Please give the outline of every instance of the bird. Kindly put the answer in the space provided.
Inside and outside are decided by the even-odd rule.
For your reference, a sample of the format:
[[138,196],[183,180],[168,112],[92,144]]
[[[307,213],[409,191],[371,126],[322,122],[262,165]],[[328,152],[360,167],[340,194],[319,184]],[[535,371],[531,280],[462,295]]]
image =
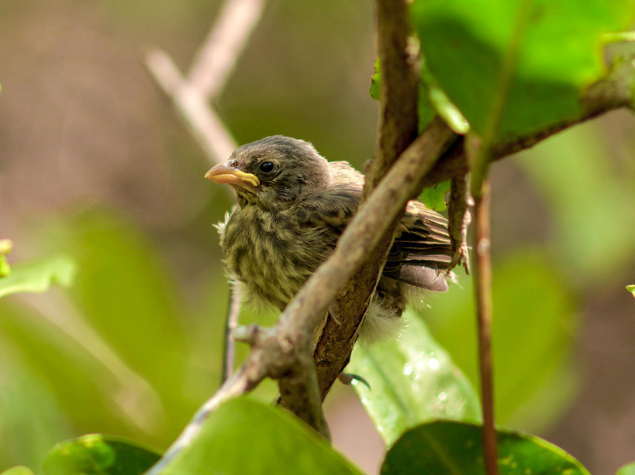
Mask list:
[[[275,135],[238,147],[227,160],[210,169],[204,176],[215,183],[231,185],[238,202],[218,226],[220,241],[230,276],[247,302],[272,306],[282,311],[310,276],[332,253],[340,236],[357,211],[361,201],[364,176],[345,161],[328,161],[307,141],[279,135]],[[394,240],[378,283],[376,291],[360,329],[359,340],[367,345],[382,340],[399,331],[401,316],[412,296],[421,301],[421,293],[427,291],[444,292],[454,278],[449,269],[452,253],[447,221],[442,215],[425,207],[421,201],[415,199],[408,202],[404,215],[398,225]]]

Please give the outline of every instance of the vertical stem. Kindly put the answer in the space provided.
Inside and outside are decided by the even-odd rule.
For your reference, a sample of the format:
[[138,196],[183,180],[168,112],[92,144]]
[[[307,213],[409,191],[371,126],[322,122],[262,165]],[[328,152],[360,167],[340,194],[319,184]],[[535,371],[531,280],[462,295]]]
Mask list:
[[223,345],[223,356],[221,372],[221,387],[231,376],[233,371],[235,352],[235,343],[232,337],[232,332],[238,325],[238,321],[241,303],[241,298],[239,290],[236,285],[230,285],[227,311],[224,328]]
[[475,268],[477,313],[479,334],[479,356],[483,413],[483,446],[486,471],[487,475],[494,475],[498,474],[497,463],[496,431],[494,421],[494,404],[491,344],[492,304],[491,281],[492,281],[491,268],[490,184],[488,180],[484,179],[480,184],[480,188],[474,191],[475,204],[474,239],[476,251],[476,264]]

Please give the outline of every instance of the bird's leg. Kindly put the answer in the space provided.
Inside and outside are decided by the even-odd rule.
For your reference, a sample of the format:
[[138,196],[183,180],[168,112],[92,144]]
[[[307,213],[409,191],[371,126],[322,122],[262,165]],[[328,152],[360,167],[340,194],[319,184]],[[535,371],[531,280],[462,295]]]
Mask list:
[[474,205],[467,183],[467,175],[453,178],[451,183],[450,198],[448,210],[449,224],[449,231],[452,243],[453,255],[449,270],[453,269],[455,266],[463,264],[468,275],[470,273],[469,266],[469,248],[467,242],[467,232],[471,219],[471,214],[469,208]]

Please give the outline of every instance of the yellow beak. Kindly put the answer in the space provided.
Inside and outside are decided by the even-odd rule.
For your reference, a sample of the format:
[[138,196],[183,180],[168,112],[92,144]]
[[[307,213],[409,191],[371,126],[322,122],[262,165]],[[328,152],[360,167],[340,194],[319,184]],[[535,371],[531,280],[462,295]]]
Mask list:
[[230,165],[229,160],[213,167],[205,174],[205,178],[220,184],[228,184],[240,186],[249,190],[252,191],[260,185],[260,180],[253,174],[241,171]]

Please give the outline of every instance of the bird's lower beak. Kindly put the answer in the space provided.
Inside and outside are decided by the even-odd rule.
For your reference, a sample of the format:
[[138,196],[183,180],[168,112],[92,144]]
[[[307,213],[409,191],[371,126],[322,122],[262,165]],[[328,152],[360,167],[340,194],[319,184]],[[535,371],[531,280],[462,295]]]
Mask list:
[[217,183],[234,185],[242,187],[251,192],[253,192],[260,186],[260,180],[253,174],[241,171],[230,165],[229,160],[215,166],[205,174],[205,178],[209,179]]

